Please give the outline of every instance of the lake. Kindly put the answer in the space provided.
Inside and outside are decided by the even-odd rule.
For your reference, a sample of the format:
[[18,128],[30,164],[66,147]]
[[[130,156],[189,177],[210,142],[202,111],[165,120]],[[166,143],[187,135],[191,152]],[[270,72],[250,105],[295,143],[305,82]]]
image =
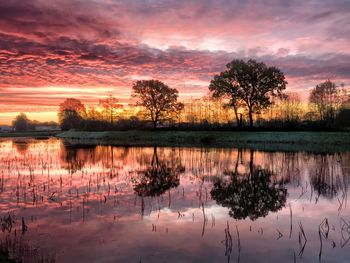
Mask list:
[[10,252],[11,256],[24,262],[245,262],[349,262],[350,252],[350,210],[349,206],[350,152],[332,153],[290,152],[269,152],[247,149],[224,148],[158,147],[128,147],[72,145],[58,139],[41,140],[17,138],[0,140],[0,186],[1,248]]

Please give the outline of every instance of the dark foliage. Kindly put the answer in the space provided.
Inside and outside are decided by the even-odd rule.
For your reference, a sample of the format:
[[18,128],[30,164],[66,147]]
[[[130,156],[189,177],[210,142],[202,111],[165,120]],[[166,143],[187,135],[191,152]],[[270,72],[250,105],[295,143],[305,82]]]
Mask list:
[[151,164],[146,170],[139,172],[143,175],[141,179],[134,187],[134,191],[140,196],[157,196],[161,195],[168,190],[172,188],[177,187],[180,183],[180,174],[184,172],[184,167],[179,164],[169,165],[164,161],[158,159],[157,150],[158,149],[154,148],[154,152]]
[[24,113],[20,113],[13,121],[12,124],[16,131],[25,131],[29,130],[30,126],[30,121]]
[[211,196],[216,202],[224,207],[229,208],[229,215],[236,219],[244,219],[248,217],[252,220],[267,216],[269,212],[275,212],[279,210],[285,205],[287,193],[287,189],[280,185],[271,181],[271,172],[260,168],[258,169],[253,169],[253,173],[239,176],[238,174],[232,175],[230,183],[226,183],[219,179],[215,182],[211,192]]

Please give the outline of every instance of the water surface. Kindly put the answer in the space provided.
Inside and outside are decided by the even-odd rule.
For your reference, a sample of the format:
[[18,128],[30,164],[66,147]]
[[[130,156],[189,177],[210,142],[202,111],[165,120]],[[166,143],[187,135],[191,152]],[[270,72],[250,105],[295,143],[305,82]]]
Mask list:
[[350,210],[348,206],[348,189],[350,174],[350,152],[323,154],[300,152],[266,152],[247,149],[217,148],[157,148],[151,147],[73,146],[56,139],[38,140],[18,138],[0,141],[0,188],[1,246],[9,250],[12,256],[25,262],[47,261],[52,262],[315,262],[347,262],[350,255]]

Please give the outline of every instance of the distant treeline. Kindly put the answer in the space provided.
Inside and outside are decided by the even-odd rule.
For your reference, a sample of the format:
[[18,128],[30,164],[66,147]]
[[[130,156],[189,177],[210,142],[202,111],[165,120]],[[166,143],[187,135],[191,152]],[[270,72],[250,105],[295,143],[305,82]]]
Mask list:
[[35,120],[31,120],[23,113],[18,114],[12,123],[13,129],[16,131],[31,131],[41,129],[45,129],[43,130],[50,129],[59,129],[59,124],[53,121],[43,122],[42,122]]
[[99,101],[99,107],[91,107],[87,109],[78,99],[69,98],[59,105],[59,123],[62,130],[77,129],[91,131],[145,129],[200,130],[243,130],[247,129],[270,130],[341,130],[350,128],[350,91],[343,85],[338,85],[329,80],[317,85],[311,91],[307,102],[302,101],[296,92],[285,92],[287,82],[282,71],[275,67],[268,67],[264,63],[253,60],[234,60],[226,65],[226,70],[214,76],[209,85],[209,94],[199,99],[195,99],[185,102],[178,102],[178,91],[157,80],[139,80],[132,85],[131,104],[124,106],[112,94]]

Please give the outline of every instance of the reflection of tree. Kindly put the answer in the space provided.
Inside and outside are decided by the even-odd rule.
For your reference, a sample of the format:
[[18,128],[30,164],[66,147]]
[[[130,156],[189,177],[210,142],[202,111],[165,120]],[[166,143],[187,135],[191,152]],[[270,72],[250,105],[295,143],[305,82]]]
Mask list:
[[87,165],[95,165],[99,163],[105,168],[109,168],[109,176],[112,178],[116,176],[115,171],[116,165],[122,160],[127,158],[130,149],[126,147],[102,146],[82,144],[76,144],[65,141],[61,144],[60,156],[61,164],[64,168],[69,170],[74,173],[76,171],[81,170]]
[[240,174],[236,171],[231,175],[231,179],[228,183],[221,179],[214,182],[214,185],[211,191],[212,198],[219,204],[230,209],[229,214],[236,219],[244,219],[248,217],[252,220],[254,220],[260,217],[265,217],[270,211],[273,212],[277,211],[283,207],[286,201],[287,189],[282,184],[271,181],[272,173],[268,170],[259,168],[253,165],[253,152],[251,152],[251,157],[249,166],[251,171],[247,174]]
[[340,173],[334,170],[337,168],[334,166],[335,160],[334,161],[335,156],[331,155],[321,155],[316,161],[315,170],[311,172],[310,180],[312,186],[317,193],[318,194],[330,199],[336,196],[339,189],[342,188],[341,181],[339,177]]
[[169,164],[164,160],[159,160],[157,152],[157,148],[155,146],[151,164],[146,170],[140,172],[142,176],[141,180],[138,181],[134,187],[135,192],[140,196],[158,196],[162,194],[166,191],[170,189],[178,186],[180,182],[180,174],[184,171],[184,167],[179,164]]
[[66,144],[63,143],[62,146],[61,150],[60,155],[61,162],[63,167],[67,169],[72,173],[76,172],[77,171],[82,170],[86,162],[88,162],[95,154],[95,152],[96,146],[85,145],[81,145],[77,146]]
[[14,139],[13,144],[15,147],[18,153],[22,154],[23,155],[27,152],[29,147],[29,142],[27,141],[15,140]]

